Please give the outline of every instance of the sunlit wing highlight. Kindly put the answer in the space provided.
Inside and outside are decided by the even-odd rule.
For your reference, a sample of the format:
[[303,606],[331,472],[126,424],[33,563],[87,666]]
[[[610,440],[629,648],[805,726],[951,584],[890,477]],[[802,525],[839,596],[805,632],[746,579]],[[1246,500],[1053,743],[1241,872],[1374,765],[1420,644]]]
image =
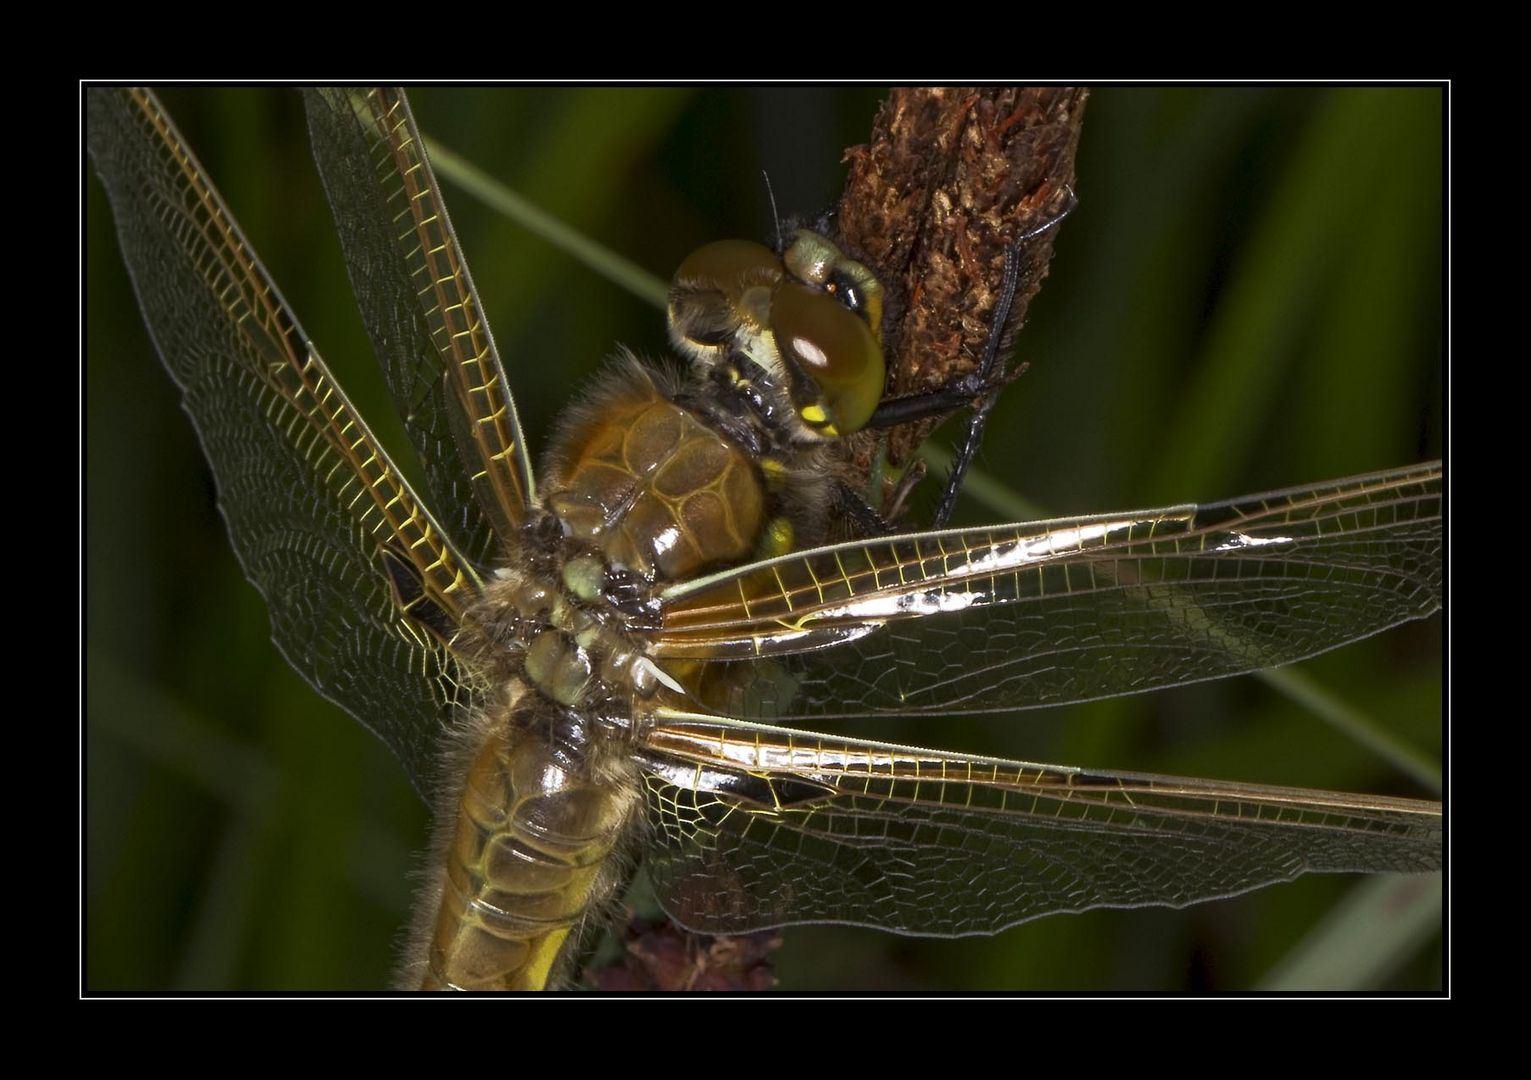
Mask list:
[[1426,871],[1441,867],[1441,806],[1423,801],[1042,765],[944,753],[708,718],[661,714],[639,742],[653,845],[647,865],[658,895],[670,915],[695,932],[734,933],[805,922],[841,922],[921,935],[987,934],[1042,915],[1101,907],[1179,906],[1234,894],[1310,872]]
[[774,656],[774,678],[738,682],[728,696],[708,703],[724,712],[755,719],[990,711],[1083,701],[1226,676],[1295,661],[1438,610],[1441,598],[1441,467],[1433,463],[1219,503],[1010,526],[898,536],[825,548],[736,570],[668,591],[654,655],[676,661]]

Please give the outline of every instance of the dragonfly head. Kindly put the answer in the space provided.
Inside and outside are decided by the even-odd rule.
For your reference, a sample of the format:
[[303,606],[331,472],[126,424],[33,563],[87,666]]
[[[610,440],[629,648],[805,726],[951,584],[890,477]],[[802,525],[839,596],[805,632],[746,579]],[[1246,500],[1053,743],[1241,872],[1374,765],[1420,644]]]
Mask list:
[[740,353],[769,375],[808,439],[825,439],[846,436],[862,428],[882,398],[886,373],[880,331],[883,309],[882,286],[865,266],[845,256],[826,238],[805,228],[794,231],[780,256],[761,244],[731,239],[704,245],[685,259],[675,274],[669,296],[667,324],[675,348],[704,368],[735,364]]

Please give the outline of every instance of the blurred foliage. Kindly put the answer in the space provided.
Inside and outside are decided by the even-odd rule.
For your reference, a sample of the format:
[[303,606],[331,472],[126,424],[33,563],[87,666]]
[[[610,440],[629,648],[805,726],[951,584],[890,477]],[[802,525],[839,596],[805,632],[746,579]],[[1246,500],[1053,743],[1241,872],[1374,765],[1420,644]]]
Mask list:
[[[1100,90],[1089,102],[1078,172],[1080,208],[1061,228],[1054,265],[1018,344],[1029,369],[996,410],[979,467],[1054,514],[1216,498],[1422,460],[1442,451],[1442,96],[1432,89],[1335,89]],[[378,989],[388,982],[428,820],[386,749],[292,674],[269,643],[263,606],[230,555],[201,453],[136,314],[99,186],[87,176],[85,986],[94,989]],[[761,170],[768,172],[783,211],[819,211],[838,196],[841,148],[863,139],[879,95],[867,89],[452,90],[421,91],[414,100],[423,130],[565,221],[663,277],[696,245],[723,236],[769,237],[774,231]],[[832,927],[792,928],[779,958],[783,988],[1225,989],[1253,987],[1356,882],[1310,878],[1214,905],[1049,917],[993,938],[935,942]],[[869,737],[1074,764],[1398,794],[1426,795],[1262,684],[1246,679],[1102,705],[962,723],[879,726]],[[285,295],[360,408],[389,439],[385,405],[310,158],[298,95],[284,90],[173,91],[163,95]],[[660,315],[448,187],[447,195],[531,436],[543,446],[553,417],[620,341],[653,356],[665,347]],[[1440,618],[1375,638],[1303,666],[1327,688],[1427,754],[1441,753]],[[1381,985],[1430,989],[1441,982],[1440,938],[1407,953]],[[993,517],[968,499],[958,523]]]

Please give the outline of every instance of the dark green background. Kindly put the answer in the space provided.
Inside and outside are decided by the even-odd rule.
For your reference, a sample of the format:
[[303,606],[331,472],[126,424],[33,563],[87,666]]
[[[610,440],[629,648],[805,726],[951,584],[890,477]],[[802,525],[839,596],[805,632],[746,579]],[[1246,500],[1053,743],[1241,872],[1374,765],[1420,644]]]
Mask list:
[[[1054,265],[1018,344],[1031,368],[997,408],[979,466],[1059,515],[1216,498],[1422,460],[1442,451],[1442,95],[1434,89],[1325,89],[1099,90],[1089,102],[1078,169],[1080,208],[1061,228]],[[427,820],[388,750],[289,671],[269,643],[265,611],[230,555],[198,444],[148,343],[118,257],[104,199],[87,165],[85,986],[94,989],[377,989],[387,984]],[[563,219],[663,277],[697,244],[723,236],[767,237],[772,228],[760,172],[768,169],[783,211],[822,209],[839,193],[841,148],[864,138],[879,95],[872,90],[603,90],[421,91],[414,100],[423,129]],[[1221,989],[1251,987],[1354,882],[1310,878],[1214,905],[1045,918],[994,938],[941,942],[825,927],[788,930],[779,968],[783,988]],[[1428,795],[1253,679],[1077,709],[865,733],[869,736],[1072,764],[1411,795]],[[292,91],[167,92],[169,107],[310,334],[373,424],[385,411]],[[664,346],[661,315],[447,187],[447,196],[535,446],[543,446],[551,417],[620,341],[652,355]],[[1412,745],[1438,756],[1443,730],[1439,617],[1307,664],[1309,673]],[[1439,939],[1408,960],[1386,986],[1435,988],[1442,979]],[[968,501],[962,521],[994,520],[996,513]]]

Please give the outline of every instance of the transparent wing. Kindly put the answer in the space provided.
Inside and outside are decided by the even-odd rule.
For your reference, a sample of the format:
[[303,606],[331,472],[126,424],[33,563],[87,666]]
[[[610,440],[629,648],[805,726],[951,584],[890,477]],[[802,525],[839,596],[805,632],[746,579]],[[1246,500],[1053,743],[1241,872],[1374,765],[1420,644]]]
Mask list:
[[151,335],[182,395],[218,481],[221,508],[245,573],[267,601],[276,646],[312,685],[371,729],[400,757],[417,789],[426,795],[433,782],[437,739],[447,712],[465,694],[456,662],[446,646],[479,586],[472,573],[346,400],[200,166],[152,94],[143,90],[92,89],[88,98],[88,150],[112,204],[121,248]]
[[704,669],[733,669],[697,691],[709,711],[755,719],[1004,711],[1110,697],[1231,675],[1298,660],[1439,610],[1442,578],[1441,466],[1439,462],[1214,504],[916,535],[837,545],[766,562],[667,591],[663,601],[663,628],[652,651],[684,675],[691,660],[777,657],[766,663],[700,665]]
[[331,203],[355,293],[393,400],[423,464],[428,493],[436,507],[450,508],[452,534],[478,566],[491,560],[523,518],[532,493],[532,470],[508,385],[465,260],[403,91],[393,88],[323,89],[306,92],[313,151]]
[[910,934],[949,936],[992,933],[1042,915],[1101,907],[1178,906],[1231,895],[1311,872],[1428,871],[1441,867],[1441,807],[1431,802],[1079,769],[977,758],[698,717],[667,716],[640,740],[651,844],[645,865],[670,916],[693,931],[724,935],[804,922],[850,923]]

